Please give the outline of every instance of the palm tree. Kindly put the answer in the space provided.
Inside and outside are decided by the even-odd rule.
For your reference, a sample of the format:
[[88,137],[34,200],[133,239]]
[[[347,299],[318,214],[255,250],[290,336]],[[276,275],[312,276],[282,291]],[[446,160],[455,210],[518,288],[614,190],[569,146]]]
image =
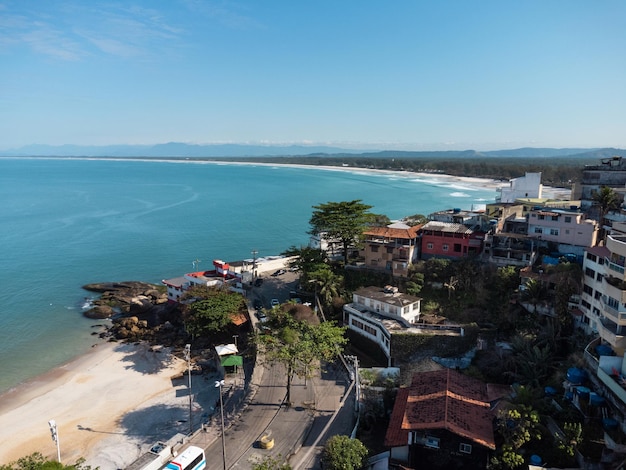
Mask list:
[[329,266],[324,266],[313,272],[309,273],[309,278],[308,282],[314,287],[317,297],[322,305],[327,306],[332,304],[333,299],[340,296],[340,290],[343,283],[343,278],[333,273]]
[[542,282],[536,279],[529,279],[524,285],[524,289],[522,290],[521,297],[522,300],[531,303],[533,307],[533,313],[537,312],[537,306],[540,301],[544,300],[547,294],[545,287]]
[[618,210],[622,201],[620,197],[613,188],[606,186],[601,186],[600,190],[593,193],[592,198],[595,207],[598,209],[599,213],[598,221],[600,225],[600,240],[604,240],[605,235],[604,224],[604,219],[607,213]]

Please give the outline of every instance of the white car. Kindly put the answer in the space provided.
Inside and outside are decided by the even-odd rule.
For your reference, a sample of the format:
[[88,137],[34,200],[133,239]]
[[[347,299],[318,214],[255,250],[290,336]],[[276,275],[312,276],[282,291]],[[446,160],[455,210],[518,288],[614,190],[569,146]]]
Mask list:
[[278,299],[271,299],[271,307],[274,308],[275,308],[280,305],[280,301],[279,303]]

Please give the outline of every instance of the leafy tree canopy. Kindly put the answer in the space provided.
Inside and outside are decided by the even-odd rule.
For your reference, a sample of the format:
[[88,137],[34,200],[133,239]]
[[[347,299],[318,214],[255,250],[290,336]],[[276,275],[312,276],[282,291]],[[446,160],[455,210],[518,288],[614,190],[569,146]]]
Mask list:
[[325,444],[322,458],[324,463],[325,468],[332,470],[355,470],[362,467],[368,454],[368,450],[360,440],[356,439],[352,439],[348,436],[342,435],[336,435],[328,439]]
[[360,200],[352,200],[354,201],[330,202],[313,206],[314,210],[309,222],[312,234],[326,233],[329,238],[340,240],[343,246],[344,257],[344,261],[347,262],[348,252],[348,247],[359,242],[364,231],[372,219],[372,214],[368,212],[372,206],[365,204]]
[[319,366],[319,361],[332,361],[340,354],[347,340],[344,335],[345,328],[336,326],[333,322],[324,322],[317,325],[304,321],[296,320],[288,311],[281,307],[273,310],[270,314],[268,324],[272,330],[257,336],[257,344],[264,353],[265,361],[281,364],[287,369],[287,391],[286,402],[290,402],[291,383],[294,376],[306,377]]
[[186,305],[184,315],[187,331],[194,336],[212,334],[222,330],[231,323],[233,316],[241,312],[245,305],[244,300],[241,294],[219,289],[202,287],[188,290],[188,296],[195,298],[195,301]]
[[21,458],[14,462],[7,464],[0,465],[0,470],[91,470],[92,466],[84,465],[84,459],[79,459],[74,465],[63,465],[62,463],[44,458],[42,454],[37,452]]

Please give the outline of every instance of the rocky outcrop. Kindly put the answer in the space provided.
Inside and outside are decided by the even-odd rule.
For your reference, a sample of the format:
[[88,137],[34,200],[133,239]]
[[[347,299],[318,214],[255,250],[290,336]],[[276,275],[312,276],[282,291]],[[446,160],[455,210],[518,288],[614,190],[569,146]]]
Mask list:
[[93,306],[83,314],[87,317],[94,319],[112,319],[111,326],[101,336],[129,342],[146,341],[153,344],[175,345],[187,339],[187,335],[182,324],[180,311],[177,305],[168,304],[165,290],[161,287],[151,284],[137,281],[115,282],[89,284],[82,287],[88,291],[100,293],[100,297],[92,302]]
[[167,304],[167,295],[165,291],[152,284],[136,281],[128,281],[117,283],[96,283],[83,286],[84,289],[92,292],[96,292],[101,294],[100,298],[92,302],[94,306],[83,314],[89,318],[101,319],[110,318],[116,315],[139,314],[144,314],[149,312],[156,306]]

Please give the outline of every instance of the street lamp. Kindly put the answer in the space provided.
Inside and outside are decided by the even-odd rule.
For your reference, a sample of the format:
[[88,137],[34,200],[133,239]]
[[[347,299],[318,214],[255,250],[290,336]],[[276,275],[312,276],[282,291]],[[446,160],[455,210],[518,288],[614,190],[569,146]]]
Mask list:
[[224,380],[215,381],[215,387],[220,389],[219,390],[220,407],[221,417],[222,444],[223,464],[223,469],[226,470],[226,461],[225,442],[224,419],[223,401],[222,394],[222,388],[225,384]]
[[189,405],[189,418],[190,436],[193,432],[192,415],[192,405],[191,372],[191,344],[186,344],[184,352],[185,356],[188,366],[188,383]]
[[52,440],[56,442],[57,452],[57,459],[59,463],[61,462],[60,449],[60,445],[58,433],[57,429],[57,425],[55,420],[52,419],[48,421],[48,423],[50,428]]

